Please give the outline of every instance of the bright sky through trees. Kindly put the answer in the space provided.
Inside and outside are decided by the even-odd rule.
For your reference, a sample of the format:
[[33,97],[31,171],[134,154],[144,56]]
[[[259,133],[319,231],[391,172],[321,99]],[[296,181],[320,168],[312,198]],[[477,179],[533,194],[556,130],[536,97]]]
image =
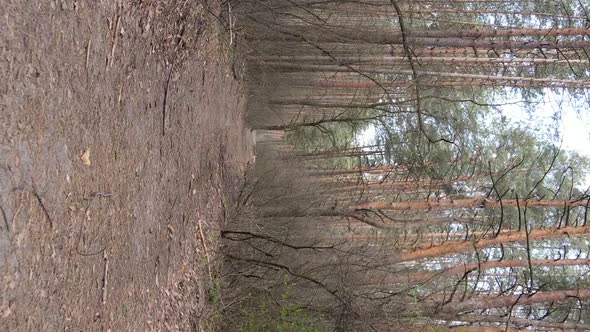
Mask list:
[[[535,131],[542,136],[549,134],[556,145],[561,147],[566,150],[574,151],[583,156],[590,157],[590,116],[587,112],[587,107],[581,101],[549,91],[545,93],[543,103],[536,108],[533,113],[528,114],[524,109],[515,104],[511,104],[502,108],[502,114],[519,126],[525,126]],[[590,186],[590,175],[587,175],[585,182],[586,187]],[[558,133],[554,132],[557,127]],[[555,115],[560,115],[557,119]]]
[[[583,156],[590,157],[590,116],[584,107],[584,102],[560,95],[548,90],[544,96],[543,103],[534,108],[533,113],[529,113],[522,107],[522,103],[514,102],[520,99],[515,95],[507,97],[506,105],[499,110],[503,116],[507,117],[514,125],[528,128],[544,138],[549,138],[557,145],[566,150],[574,151]],[[377,133],[377,128],[374,124],[370,124],[358,134],[356,141],[357,146],[370,146],[375,144],[375,137]],[[584,182],[586,187],[590,186],[590,173]],[[579,188],[583,191],[587,188]],[[558,132],[554,131],[557,127]]]

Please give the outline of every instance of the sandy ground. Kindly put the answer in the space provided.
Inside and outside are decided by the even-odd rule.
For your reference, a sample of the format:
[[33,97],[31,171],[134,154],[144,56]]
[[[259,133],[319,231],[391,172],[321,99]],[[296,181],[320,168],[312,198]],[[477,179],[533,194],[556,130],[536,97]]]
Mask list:
[[214,313],[209,310],[215,288],[215,247],[224,215],[252,153],[248,130],[244,126],[242,89],[229,35],[220,22],[226,8],[221,3],[200,1],[0,0],[0,253],[0,331],[82,331],[213,330],[207,323]]

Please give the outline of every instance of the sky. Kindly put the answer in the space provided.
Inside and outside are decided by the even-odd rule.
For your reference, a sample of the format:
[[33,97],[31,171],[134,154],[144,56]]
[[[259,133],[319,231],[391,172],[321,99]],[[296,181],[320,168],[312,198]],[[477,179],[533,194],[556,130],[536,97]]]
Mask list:
[[[501,108],[501,113],[509,118],[513,123],[528,126],[551,126],[554,120],[553,115],[557,113],[561,114],[559,121],[560,136],[556,141],[557,146],[561,143],[563,148],[576,151],[581,154],[590,156],[590,115],[587,108],[581,111],[579,106],[576,113],[576,106],[569,98],[565,98],[553,92],[549,91],[544,95],[544,104],[538,105],[533,114],[529,115],[515,103],[509,100],[506,106]],[[518,99],[514,96],[513,101]]]
[[562,117],[560,121],[560,127],[562,135],[563,148],[576,151],[580,154],[590,156],[590,117],[588,113],[588,109],[580,110],[580,112],[576,112],[573,105],[569,102],[560,102],[560,98],[554,94],[550,93],[545,96],[544,113],[552,113],[557,110],[562,110]]
[[[502,114],[506,115],[510,121],[521,126],[537,127],[544,127],[552,125],[554,120],[553,114],[562,114],[558,120],[559,134],[554,140],[555,144],[565,150],[575,151],[582,156],[590,157],[590,118],[589,105],[549,91],[544,94],[544,103],[538,106],[532,115],[528,114],[516,104],[509,104],[501,109]],[[584,188],[579,188],[583,190],[590,186],[590,174],[588,174],[584,182]]]

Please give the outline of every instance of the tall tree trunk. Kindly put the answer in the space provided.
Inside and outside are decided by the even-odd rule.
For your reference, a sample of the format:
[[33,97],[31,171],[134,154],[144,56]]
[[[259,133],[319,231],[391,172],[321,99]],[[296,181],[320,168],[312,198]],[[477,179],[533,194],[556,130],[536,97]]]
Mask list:
[[500,323],[505,325],[507,321],[513,324],[530,328],[541,329],[544,331],[551,329],[554,331],[590,331],[590,325],[573,322],[555,322],[544,320],[538,320],[513,317],[486,315],[462,315],[458,317],[455,315],[441,315],[440,318],[449,321],[476,323]]
[[[407,63],[407,57],[399,56],[372,56],[368,55],[358,56],[342,56],[335,59],[326,56],[316,55],[311,56],[307,55],[295,56],[272,56],[264,55],[253,57],[257,61],[263,61],[263,65],[279,66],[298,63],[333,65],[340,62],[352,65],[358,65],[365,64],[373,66],[382,65],[389,65],[399,63]],[[416,56],[422,64],[426,63],[459,64],[471,63],[478,64],[486,63],[505,64],[515,63],[534,64],[588,64],[590,61],[586,59],[572,59],[546,58],[507,58],[492,56],[494,57],[475,57],[457,56],[453,57],[449,56]]]
[[443,313],[458,313],[468,311],[481,309],[509,307],[515,304],[524,305],[529,305],[543,303],[564,301],[572,297],[582,299],[590,299],[590,289],[577,289],[575,290],[565,290],[539,291],[531,295],[479,295],[460,302],[452,302],[445,304],[441,311]]
[[589,199],[575,199],[571,200],[557,199],[550,200],[548,199],[493,199],[482,197],[474,197],[476,198],[454,199],[427,200],[392,202],[384,201],[371,201],[355,204],[351,208],[358,209],[401,210],[426,209],[447,209],[470,208],[497,208],[501,206],[542,207],[570,207],[587,206],[589,203]]
[[[526,45],[517,48],[525,48],[530,43],[534,43],[535,41],[526,42],[505,40],[481,40],[477,38],[512,37],[520,37],[567,36],[577,36],[584,37],[590,33],[590,29],[584,28],[567,28],[553,29],[531,28],[509,28],[487,29],[423,30],[407,31],[404,37],[400,30],[382,29],[368,30],[356,27],[341,26],[333,28],[321,28],[312,24],[313,32],[309,26],[283,26],[279,29],[283,34],[270,35],[267,40],[298,41],[303,35],[308,41],[319,42],[364,42],[378,44],[389,44],[398,45],[403,43],[404,39],[411,45],[432,46],[449,46],[482,47],[491,43],[500,43],[497,45]],[[470,41],[478,43],[469,44]]]
[[[438,257],[446,255],[484,248],[497,245],[523,241],[527,240],[527,235],[525,231],[517,231],[506,234],[501,234],[493,238],[486,238],[469,241],[449,241],[443,244],[435,246],[431,246],[430,242],[426,244],[419,244],[416,250],[402,253],[397,258],[401,262],[433,257]],[[529,230],[528,239],[533,240],[549,238],[553,238],[565,235],[572,236],[582,235],[590,233],[590,225],[584,226],[574,226],[558,228],[540,229]]]
[[[375,283],[381,284],[398,283],[407,283],[412,284],[426,282],[435,278],[444,277],[461,276],[470,271],[478,269],[483,270],[501,267],[529,267],[529,262],[525,259],[507,259],[509,260],[489,261],[479,263],[459,264],[442,270],[434,271],[424,271],[414,272],[407,274],[402,273],[375,280]],[[532,267],[557,266],[590,265],[590,259],[560,259],[556,260],[550,259],[534,259],[530,261]]]

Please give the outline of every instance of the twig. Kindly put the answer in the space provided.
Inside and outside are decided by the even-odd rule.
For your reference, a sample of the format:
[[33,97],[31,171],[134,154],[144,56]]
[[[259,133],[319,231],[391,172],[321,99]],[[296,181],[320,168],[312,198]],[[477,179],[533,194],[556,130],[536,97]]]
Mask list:
[[103,281],[102,304],[106,304],[107,297],[108,283],[108,278],[109,262],[106,253],[107,252],[103,252],[103,258],[105,261],[105,265],[103,277]]
[[[296,250],[305,249],[319,250],[322,249],[335,249],[335,245],[327,246],[300,246],[294,245],[284,241],[266,235],[253,233],[246,231],[234,231],[228,230],[221,232],[221,237],[229,240],[236,241],[247,241],[251,239],[261,239]],[[230,234],[240,235],[244,237],[233,237],[228,235]]]
[[124,82],[122,82],[120,86],[119,93],[118,97],[117,104],[119,108],[119,111],[121,107],[122,93],[124,85]]
[[91,198],[100,197],[111,197],[112,195],[112,193],[108,192],[93,192],[85,199],[87,200]]
[[86,53],[85,68],[88,69],[89,60],[90,54],[91,40],[90,38],[87,44],[86,51]]
[[164,92],[162,110],[162,136],[165,136],[166,116],[167,98],[168,94],[169,84],[172,72],[173,72],[173,66],[171,66],[168,73],[165,84],[164,88]]
[[12,225],[14,230],[14,228],[16,218],[20,212],[22,207],[22,202],[18,207],[16,211],[12,217],[10,225]]
[[199,217],[198,222],[198,229],[202,244],[204,249],[207,262],[207,267],[210,280],[213,280],[212,275],[211,268],[210,259],[207,246],[205,240],[205,239],[202,228],[201,223],[202,220]]
[[44,204],[42,199],[35,189],[32,192],[43,211],[46,218],[49,222],[51,228],[53,228],[53,221],[49,214],[47,209]]
[[5,224],[7,233],[8,232],[10,232],[10,229],[7,216],[5,212],[5,211],[1,205],[0,207],[0,211],[1,211]]
[[232,3],[228,2],[229,27],[230,41],[229,45],[231,46],[233,43],[233,23],[231,9],[231,4]]
[[114,60],[114,56],[118,39],[118,34],[119,36],[118,29],[121,17],[122,16],[118,15],[116,21],[115,25],[114,30],[115,35],[114,36],[113,45],[111,51],[110,63],[109,66],[112,67]]

